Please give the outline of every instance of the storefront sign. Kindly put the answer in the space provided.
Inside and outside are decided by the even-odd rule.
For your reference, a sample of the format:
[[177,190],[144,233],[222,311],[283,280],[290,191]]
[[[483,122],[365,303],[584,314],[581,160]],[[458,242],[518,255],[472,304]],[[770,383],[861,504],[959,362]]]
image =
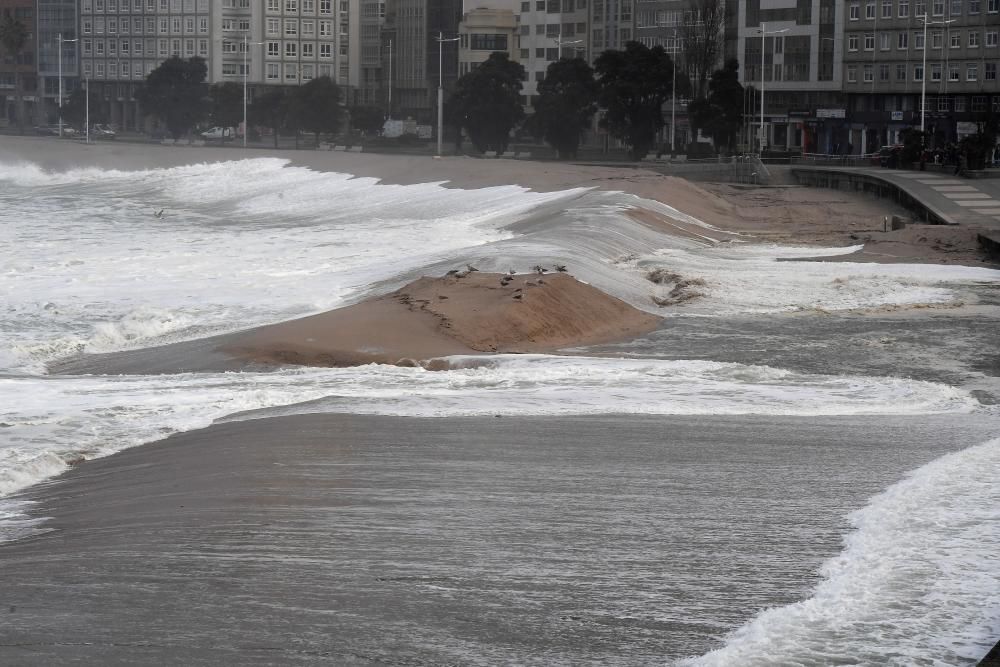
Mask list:
[[973,134],[977,134],[979,131],[979,125],[975,122],[956,122],[956,131],[958,136],[960,137]]
[[902,121],[904,112],[902,111],[892,111],[891,114],[891,120],[896,121]]
[[790,109],[788,112],[788,116],[791,118],[804,118],[809,117],[812,115],[810,111],[805,109]]
[[837,118],[842,119],[846,117],[845,110],[843,109],[816,109],[816,118]]

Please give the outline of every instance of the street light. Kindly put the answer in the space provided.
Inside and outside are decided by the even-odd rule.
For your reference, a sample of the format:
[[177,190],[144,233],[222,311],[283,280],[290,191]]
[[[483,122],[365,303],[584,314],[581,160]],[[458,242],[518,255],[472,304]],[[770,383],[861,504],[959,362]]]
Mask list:
[[923,137],[923,133],[925,129],[926,93],[927,69],[926,71],[927,57],[927,25],[945,25],[955,22],[955,19],[935,21],[928,21],[925,13],[922,18],[924,26],[923,29],[923,54],[922,77],[921,102],[921,124],[920,129],[922,134],[922,143],[926,143]]
[[[243,148],[247,149],[248,120],[247,116],[248,102],[248,77],[249,73],[248,62],[249,45],[261,45],[266,42],[248,42],[248,32],[245,31],[243,35],[243,126]],[[222,38],[222,42],[231,42],[226,38]]]
[[557,45],[557,59],[561,59],[562,55],[562,46],[565,45],[577,44],[582,43],[583,40],[579,40],[566,41],[562,40],[561,33],[554,39]]
[[63,95],[62,57],[62,43],[78,42],[78,38],[70,39],[63,39],[61,31],[57,35],[58,67],[58,115],[59,137],[63,138],[63,122],[62,117]]
[[765,57],[765,39],[767,34],[780,34],[788,31],[788,28],[772,31],[766,31],[766,23],[762,22],[760,30],[762,42],[761,69],[761,95],[759,140],[760,146],[760,153],[763,154],[764,140],[764,79]]
[[671,131],[670,135],[671,145],[671,157],[675,156],[676,152],[675,137],[675,118],[676,96],[676,55],[678,50],[677,45],[677,30],[675,26],[673,33],[673,44],[671,52],[672,56],[671,60],[672,64],[672,78],[671,111]]
[[437,156],[440,157],[442,153],[443,127],[443,102],[444,98],[443,83],[443,44],[446,42],[455,42],[459,41],[459,37],[445,39],[441,31],[436,39],[439,45],[439,71],[437,103],[438,107],[437,116]]

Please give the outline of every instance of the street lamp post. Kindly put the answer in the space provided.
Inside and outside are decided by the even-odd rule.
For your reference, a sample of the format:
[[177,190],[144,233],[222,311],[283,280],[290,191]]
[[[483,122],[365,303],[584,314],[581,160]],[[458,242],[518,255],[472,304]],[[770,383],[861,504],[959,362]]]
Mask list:
[[457,42],[459,37],[445,39],[440,31],[437,40],[439,47],[439,74],[437,96],[437,156],[440,157],[442,153],[443,135],[443,103],[444,99],[443,82],[443,44],[446,42]]
[[672,78],[671,101],[671,130],[670,134],[671,152],[672,157],[676,154],[675,133],[675,118],[676,96],[676,67],[677,41],[677,28],[673,29],[673,42],[671,62],[672,64]]
[[[248,83],[249,69],[248,54],[250,45],[261,45],[266,42],[248,42],[249,33],[244,30],[243,37],[243,90],[242,94],[243,120],[243,139],[242,144],[244,149],[247,149],[248,120]],[[220,38],[223,43],[232,42],[226,38]],[[215,42],[218,43],[218,38]]]
[[928,21],[926,13],[922,16],[923,24],[923,53],[922,76],[921,99],[921,124],[920,128],[922,135],[922,143],[924,142],[923,135],[925,128],[925,119],[926,103],[925,105],[927,73],[926,69],[927,61],[927,25],[944,25],[952,23],[955,19],[936,21]]
[[86,143],[89,144],[89,130],[90,126],[89,119],[89,76],[85,78],[85,89],[86,93],[85,102],[85,131]]
[[570,44],[579,44],[584,40],[578,40],[566,41],[562,40],[561,32],[555,39],[557,46],[557,60],[562,58],[562,46]]
[[760,120],[759,139],[760,153],[762,154],[765,143],[764,134],[764,80],[765,58],[765,47],[766,35],[771,34],[780,34],[788,31],[787,28],[768,32],[766,29],[766,23],[762,22],[760,30],[762,42],[761,69],[761,81]]
[[77,42],[79,38],[69,39],[63,39],[61,31],[57,36],[58,82],[58,114],[59,136],[61,139],[63,135],[62,107],[63,105],[63,86],[62,63],[62,43]]

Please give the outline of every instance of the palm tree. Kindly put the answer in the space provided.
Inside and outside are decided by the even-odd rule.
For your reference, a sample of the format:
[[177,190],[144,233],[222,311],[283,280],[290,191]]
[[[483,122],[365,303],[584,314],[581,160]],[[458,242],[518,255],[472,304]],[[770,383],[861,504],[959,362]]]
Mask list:
[[23,101],[18,58],[22,55],[30,34],[26,25],[7,13],[0,22],[0,47],[14,62],[15,95],[16,99],[18,126],[22,135],[24,131],[24,118]]

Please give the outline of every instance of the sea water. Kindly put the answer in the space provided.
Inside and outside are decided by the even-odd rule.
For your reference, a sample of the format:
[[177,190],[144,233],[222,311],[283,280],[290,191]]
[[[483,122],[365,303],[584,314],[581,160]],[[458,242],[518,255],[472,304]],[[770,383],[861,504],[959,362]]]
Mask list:
[[[648,342],[640,354],[504,355],[453,359],[453,370],[437,372],[375,365],[348,369],[289,369],[266,373],[205,373],[144,376],[61,376],[48,373],[46,364],[76,354],[134,349],[201,337],[319,312],[391,290],[420,275],[439,275],[472,262],[483,271],[529,270],[532,265],[567,264],[573,275],[644,310],[673,317],[710,318],[789,313],[825,313],[912,305],[947,307],[969,286],[997,284],[1000,272],[980,268],[846,263],[834,260],[855,248],[818,249],[752,244],[664,205],[623,194],[578,189],[539,194],[514,185],[463,191],[434,183],[404,186],[294,167],[279,159],[254,160],[131,172],[85,169],[49,173],[30,163],[0,163],[0,295],[0,498],[61,472],[71,463],[221,421],[310,412],[341,412],[424,417],[635,414],[827,416],[963,414],[978,420],[994,413],[965,388],[911,377],[797,370],[751,363],[671,358],[673,352]],[[972,659],[1000,629],[994,553],[1000,549],[996,489],[980,476],[999,467],[1000,440],[978,443],[918,470],[853,514],[843,553],[825,564],[815,594],[798,604],[768,610],[733,632],[718,651],[694,660],[710,664],[826,664],[832,659],[882,665],[908,640],[929,663]],[[655,301],[668,289],[647,279],[657,267],[697,281],[698,297],[665,309]],[[16,499],[0,502],[0,539],[10,539],[40,528]],[[640,205],[697,231],[676,237],[635,221],[626,212]],[[919,616],[913,609],[946,598],[948,614]],[[828,646],[851,639],[844,655],[832,655]]]

